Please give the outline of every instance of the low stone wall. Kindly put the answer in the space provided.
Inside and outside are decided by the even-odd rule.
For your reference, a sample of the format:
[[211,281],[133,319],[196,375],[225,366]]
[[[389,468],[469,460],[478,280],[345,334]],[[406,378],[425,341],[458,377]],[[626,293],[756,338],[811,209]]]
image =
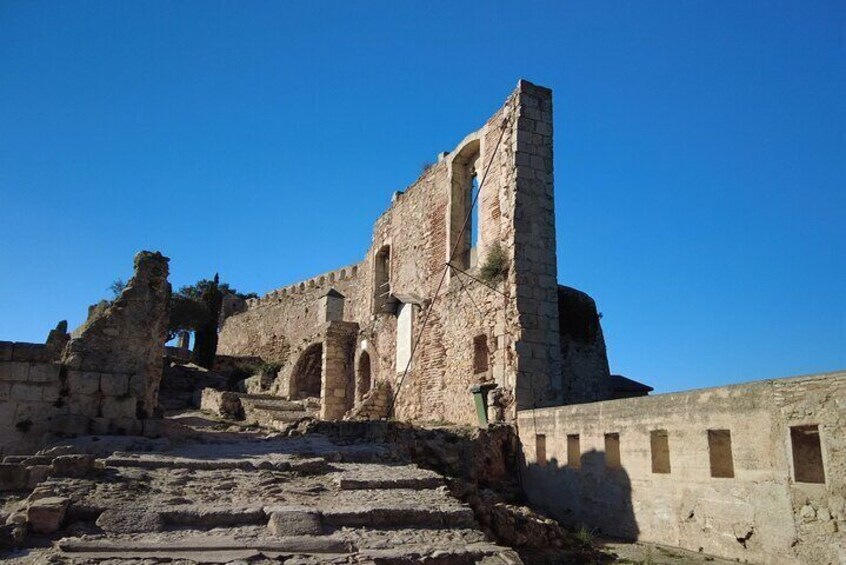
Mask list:
[[391,395],[391,391],[387,382],[378,382],[362,399],[360,403],[347,413],[344,417],[345,420],[379,420],[388,417],[389,406]]
[[21,362],[37,362],[41,363],[53,361],[55,356],[48,348],[46,344],[41,344],[22,342],[0,341],[0,362],[8,362],[12,361]]
[[607,535],[651,541],[750,562],[773,563],[846,563],[846,391],[846,372],[828,374],[766,381],[689,392],[523,411],[518,414],[519,432],[525,460],[523,484],[530,500],[567,524],[589,526]]
[[144,382],[140,376],[120,373],[88,372],[68,370],[58,363],[15,361],[0,361],[0,455],[32,453],[57,437],[88,434],[138,434],[144,432],[145,422],[137,418],[137,400],[143,396]]

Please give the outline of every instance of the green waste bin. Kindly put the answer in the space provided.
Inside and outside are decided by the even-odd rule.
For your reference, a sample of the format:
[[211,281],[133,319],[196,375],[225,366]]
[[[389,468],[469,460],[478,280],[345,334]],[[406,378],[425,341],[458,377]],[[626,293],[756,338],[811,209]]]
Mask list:
[[488,428],[488,417],[487,413],[488,409],[488,392],[498,386],[494,383],[485,383],[471,386],[469,391],[473,394],[475,406],[480,428]]

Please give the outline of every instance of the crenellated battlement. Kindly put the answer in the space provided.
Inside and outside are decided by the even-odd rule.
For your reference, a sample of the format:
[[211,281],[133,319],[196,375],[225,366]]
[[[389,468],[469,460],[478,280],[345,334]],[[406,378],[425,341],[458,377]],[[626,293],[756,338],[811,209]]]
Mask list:
[[314,292],[327,291],[337,285],[345,283],[357,282],[362,270],[362,263],[350,265],[312,277],[306,280],[272,290],[260,298],[246,299],[247,310],[254,309],[276,304],[288,298]]

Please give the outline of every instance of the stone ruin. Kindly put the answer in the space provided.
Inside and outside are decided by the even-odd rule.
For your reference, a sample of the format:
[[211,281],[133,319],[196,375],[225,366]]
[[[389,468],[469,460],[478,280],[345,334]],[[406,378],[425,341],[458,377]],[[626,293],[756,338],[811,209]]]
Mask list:
[[[30,494],[10,499],[0,544],[19,545],[25,535],[68,535],[46,553],[70,563],[96,559],[194,560],[259,559],[303,563],[485,563],[602,562],[611,559],[522,503],[527,501],[569,527],[623,539],[638,539],[690,550],[689,563],[706,554],[754,563],[846,563],[846,373],[842,372],[653,396],[649,386],[610,372],[599,314],[591,296],[558,282],[552,158],[552,93],[522,80],[500,110],[395,196],[374,225],[372,243],[361,261],[245,301],[231,297],[224,304],[214,371],[190,366],[185,348],[164,348],[169,294],[167,259],[156,253],[139,253],[134,277],[116,301],[93,307],[88,321],[72,334],[60,323],[44,345],[0,342],[1,490]],[[205,410],[160,419],[161,409],[182,410],[193,405]],[[98,435],[64,442],[27,456],[59,436]]]
[[42,447],[52,438],[71,435],[122,433],[157,433],[161,426],[155,417],[167,330],[171,287],[168,281],[168,259],[159,253],[141,252],[135,256],[134,274],[119,296],[103,308],[95,308],[86,322],[72,336],[67,333],[67,322],[62,322],[51,332],[45,344],[0,342],[0,420],[3,432],[0,436],[0,453],[22,453]]

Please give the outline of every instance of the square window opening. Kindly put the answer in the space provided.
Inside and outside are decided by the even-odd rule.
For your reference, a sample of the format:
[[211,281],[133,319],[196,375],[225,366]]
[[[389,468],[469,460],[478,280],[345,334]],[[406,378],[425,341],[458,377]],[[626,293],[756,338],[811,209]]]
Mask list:
[[473,340],[473,348],[474,352],[473,361],[474,374],[487,373],[489,366],[489,356],[488,337],[485,333],[477,336]]
[[620,445],[619,433],[605,433],[605,466],[609,469],[617,469],[621,468]]
[[539,465],[546,465],[547,461],[546,450],[546,436],[543,434],[537,434],[535,440],[536,438],[536,460]]
[[652,468],[652,472],[658,474],[669,474],[671,471],[669,446],[667,430],[651,430],[650,435],[651,458]]
[[733,478],[734,474],[731,435],[730,430],[721,429],[721,430],[707,430],[711,477],[718,478]]
[[578,434],[567,435],[567,464],[569,467],[579,469],[581,466],[580,438]]
[[817,425],[792,426],[790,430],[795,482],[825,484],[825,476],[819,430]]

